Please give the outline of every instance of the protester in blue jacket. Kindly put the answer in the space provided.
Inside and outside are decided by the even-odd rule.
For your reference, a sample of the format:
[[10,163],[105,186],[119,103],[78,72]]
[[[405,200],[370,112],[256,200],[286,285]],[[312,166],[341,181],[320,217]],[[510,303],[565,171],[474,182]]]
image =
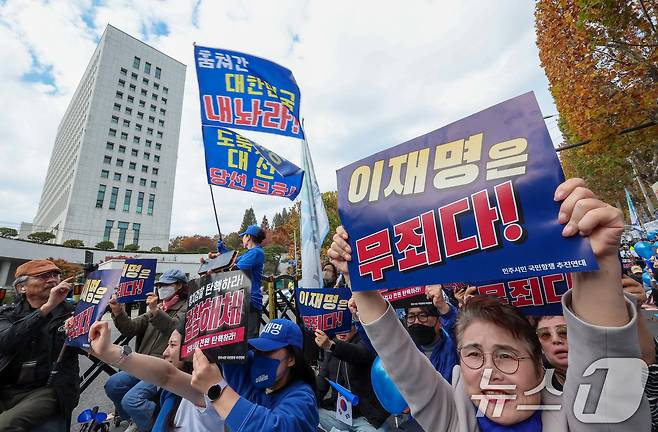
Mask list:
[[258,338],[248,340],[254,351],[249,351],[247,364],[223,365],[222,370],[214,363],[210,363],[202,351],[198,348],[194,354],[192,375],[184,372],[165,360],[132,352],[111,343],[111,335],[107,322],[97,322],[90,328],[91,354],[107,363],[113,364],[131,374],[180,396],[196,405],[199,409],[214,410],[229,428],[233,432],[316,432],[319,421],[315,392],[315,374],[304,360],[302,352],[302,333],[299,327],[287,319],[274,319],[265,327]]
[[[237,258],[235,265],[239,270],[250,270],[252,278],[251,299],[250,305],[251,307],[248,320],[248,330],[247,337],[254,338],[258,336],[260,328],[260,319],[262,312],[262,303],[261,282],[263,271],[264,257],[264,252],[261,246],[266,237],[265,231],[256,225],[251,225],[241,234],[243,247],[248,250]],[[230,251],[223,244],[221,240],[217,241],[217,250],[220,254]]]

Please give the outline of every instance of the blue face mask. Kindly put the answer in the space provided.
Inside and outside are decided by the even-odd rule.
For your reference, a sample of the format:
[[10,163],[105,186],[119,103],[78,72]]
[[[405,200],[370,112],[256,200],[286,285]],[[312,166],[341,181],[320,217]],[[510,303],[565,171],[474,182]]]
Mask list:
[[250,369],[251,375],[251,382],[254,387],[261,389],[270,388],[275,384],[277,371],[281,360],[273,359],[256,354]]

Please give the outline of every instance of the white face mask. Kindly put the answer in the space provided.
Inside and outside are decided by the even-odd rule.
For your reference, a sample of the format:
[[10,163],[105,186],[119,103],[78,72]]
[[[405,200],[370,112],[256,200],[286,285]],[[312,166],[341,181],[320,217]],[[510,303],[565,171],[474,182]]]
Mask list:
[[158,288],[158,296],[160,300],[166,300],[170,298],[174,295],[176,291],[176,287],[171,285],[166,285]]

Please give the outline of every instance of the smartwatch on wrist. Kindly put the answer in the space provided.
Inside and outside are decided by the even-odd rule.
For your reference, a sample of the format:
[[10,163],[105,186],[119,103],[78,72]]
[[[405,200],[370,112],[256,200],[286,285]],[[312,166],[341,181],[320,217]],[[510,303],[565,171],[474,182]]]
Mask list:
[[227,381],[223,378],[219,383],[214,385],[209,388],[207,392],[207,396],[210,401],[214,401],[220,398],[224,390],[228,385]]
[[113,366],[118,367],[123,360],[127,357],[133,352],[130,346],[128,345],[124,345],[121,347],[121,351],[120,356],[116,361],[112,363]]

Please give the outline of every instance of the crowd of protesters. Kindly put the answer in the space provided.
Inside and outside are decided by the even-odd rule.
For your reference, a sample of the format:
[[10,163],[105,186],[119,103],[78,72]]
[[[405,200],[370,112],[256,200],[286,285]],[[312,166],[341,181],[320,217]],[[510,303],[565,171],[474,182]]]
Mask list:
[[[642,260],[620,241],[624,225],[620,211],[598,200],[580,179],[570,179],[556,190],[565,236],[587,236],[599,265],[599,271],[573,274],[573,288],[562,296],[563,316],[525,317],[518,309],[495,298],[478,295],[475,287],[465,283],[427,286],[425,293],[431,304],[396,312],[378,291],[354,291],[350,304],[354,320],[350,331],[331,337],[319,330],[305,338],[301,327],[288,319],[274,319],[262,325],[263,230],[253,225],[241,235],[247,252],[236,260],[236,267],[253,273],[252,312],[248,319],[249,351],[245,364],[214,364],[198,348],[189,362],[180,358],[188,293],[188,277],[180,270],[167,271],[157,280],[155,293],[146,300],[147,312],[133,318],[113,299],[109,306],[113,323],[122,335],[136,337],[135,349],[112,344],[108,321],[95,322],[90,329],[91,353],[62,349],[72,307],[64,300],[71,289],[70,280],[61,280],[61,271],[50,261],[34,260],[20,266],[15,275],[16,301],[0,308],[0,431],[66,431],[79,397],[78,355],[91,355],[121,370],[106,381],[105,389],[127,431],[323,431],[327,432],[412,431],[641,431],[658,430],[658,346],[641,311],[657,302],[658,259]],[[352,259],[348,232],[339,226],[327,255],[332,259],[321,267],[325,287],[351,286],[346,265]],[[407,404],[403,414],[394,416],[385,409],[371,382],[370,370],[377,356]],[[360,397],[352,409],[349,425],[335,415],[341,398],[330,380]],[[607,376],[590,370],[593,363],[620,358],[626,369],[611,360]],[[314,341],[321,360],[308,357],[304,341]],[[584,388],[600,394],[581,394]],[[220,242],[217,253],[227,252]],[[644,272],[652,275],[648,285]]]

